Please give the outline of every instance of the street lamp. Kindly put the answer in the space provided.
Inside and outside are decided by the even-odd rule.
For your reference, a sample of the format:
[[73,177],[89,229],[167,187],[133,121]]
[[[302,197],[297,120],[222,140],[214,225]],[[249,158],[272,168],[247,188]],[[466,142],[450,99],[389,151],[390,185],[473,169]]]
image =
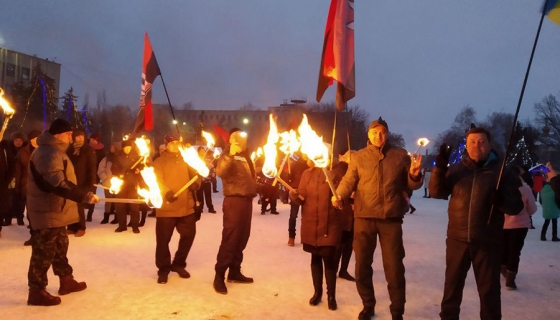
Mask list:
[[174,119],[172,122],[175,126],[178,122],[178,121]]
[[248,124],[249,123],[249,119],[245,118],[244,117],[243,122],[244,124]]

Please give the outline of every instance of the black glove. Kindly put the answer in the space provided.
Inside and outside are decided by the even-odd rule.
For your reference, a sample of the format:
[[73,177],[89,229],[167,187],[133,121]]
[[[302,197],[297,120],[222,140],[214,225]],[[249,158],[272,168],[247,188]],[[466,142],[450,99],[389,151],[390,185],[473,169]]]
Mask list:
[[174,196],[174,192],[172,191],[168,191],[165,195],[166,200],[170,203],[176,202],[175,201],[179,198],[175,197]]
[[436,157],[435,162],[435,166],[438,168],[446,169],[449,163],[450,156],[452,151],[452,147],[444,143],[440,146],[438,154]]

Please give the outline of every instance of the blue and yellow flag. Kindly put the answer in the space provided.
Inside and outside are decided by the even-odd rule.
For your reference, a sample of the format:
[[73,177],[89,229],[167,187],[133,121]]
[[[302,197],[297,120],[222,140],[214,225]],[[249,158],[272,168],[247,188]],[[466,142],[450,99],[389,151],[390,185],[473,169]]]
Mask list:
[[545,1],[545,5],[544,12],[550,20],[558,24],[560,24],[560,0],[548,0],[548,2]]

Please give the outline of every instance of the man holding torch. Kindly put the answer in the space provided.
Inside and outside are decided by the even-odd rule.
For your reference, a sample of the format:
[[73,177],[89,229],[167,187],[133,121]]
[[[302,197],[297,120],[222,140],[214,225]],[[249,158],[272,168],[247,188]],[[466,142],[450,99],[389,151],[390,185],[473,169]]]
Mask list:
[[69,123],[62,119],[57,119],[52,122],[49,129],[40,134],[37,140],[38,147],[32,154],[30,158],[27,186],[27,209],[32,236],[31,240],[32,250],[28,275],[29,294],[27,305],[49,306],[61,304],[61,298],[50,295],[46,290],[48,282],[47,273],[52,264],[54,274],[60,277],[60,287],[58,293],[62,295],[84,290],[87,286],[85,282],[78,282],[74,280],[72,267],[68,263],[67,253],[69,242],[65,226],[79,221],[76,202],[93,204],[99,202],[99,198],[88,189],[75,186],[77,182],[73,164],[65,152],[72,140],[72,129]]
[[355,269],[356,285],[364,307],[357,319],[368,320],[375,314],[376,302],[372,278],[373,274],[372,264],[378,236],[382,252],[383,266],[388,285],[388,289],[391,302],[390,309],[393,319],[403,319],[405,300],[405,270],[403,262],[405,255],[402,226],[404,214],[408,209],[405,191],[418,189],[422,186],[421,163],[422,157],[418,154],[408,155],[405,149],[393,146],[387,143],[388,131],[388,123],[380,117],[369,125],[368,134],[368,145],[354,154],[347,171],[336,190],[337,197],[333,196],[332,201],[334,206],[341,207],[341,200],[348,199],[355,190],[354,209],[354,236],[353,245],[355,253]]
[[216,273],[213,285],[216,292],[222,294],[227,294],[227,288],[225,284],[225,272],[229,269],[227,278],[228,282],[245,283],[253,283],[253,279],[245,276],[241,272],[241,264],[243,260],[243,251],[247,244],[250,234],[252,214],[252,202],[256,194],[255,172],[252,161],[247,152],[247,134],[236,128],[230,130],[229,145],[217,161],[216,174],[222,179],[224,199],[223,204],[223,224],[222,239],[218,253],[215,268]]
[[[198,174],[184,161],[179,150],[181,144],[179,135],[173,133],[169,133],[164,136],[165,149],[153,164],[161,192],[165,197],[162,207],[156,211],[156,249],[155,260],[158,271],[158,283],[163,284],[167,283],[169,271],[176,272],[182,278],[189,278],[190,274],[186,270],[186,260],[193,243],[196,233],[195,200],[192,193],[200,187],[201,179],[197,179],[183,192],[175,196],[177,191]],[[169,247],[169,243],[176,228],[180,236],[177,250],[172,262]]]

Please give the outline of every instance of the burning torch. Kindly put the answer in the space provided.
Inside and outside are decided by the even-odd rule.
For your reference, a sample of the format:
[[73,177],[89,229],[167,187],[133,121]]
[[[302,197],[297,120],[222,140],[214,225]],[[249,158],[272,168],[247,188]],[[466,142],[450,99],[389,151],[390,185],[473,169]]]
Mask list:
[[11,108],[11,107],[7,100],[3,97],[4,93],[3,89],[1,87],[0,90],[0,106],[2,109],[5,115],[4,121],[0,132],[0,140],[3,139],[4,134],[6,129],[8,125],[9,120],[14,116],[15,110]]

